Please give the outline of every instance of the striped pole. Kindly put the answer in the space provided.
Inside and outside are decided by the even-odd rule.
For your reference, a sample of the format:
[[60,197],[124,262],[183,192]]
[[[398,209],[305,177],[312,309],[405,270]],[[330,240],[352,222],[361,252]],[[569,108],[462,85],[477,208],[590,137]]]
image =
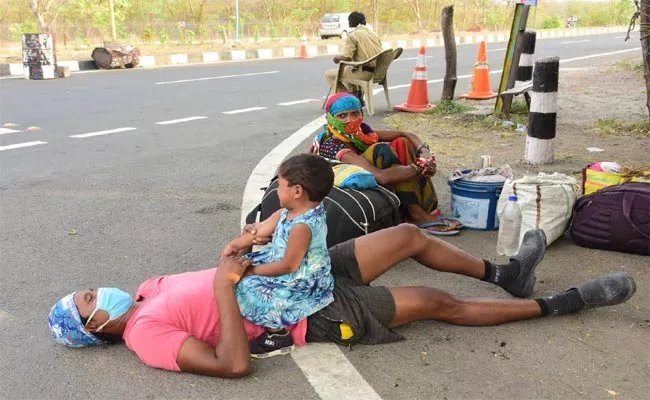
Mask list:
[[559,57],[546,57],[535,62],[532,91],[530,92],[531,98],[528,133],[525,150],[525,157],[527,162],[533,164],[543,164],[553,162],[554,150],[554,140],[556,132],[557,95],[559,71]]
[[517,71],[515,83],[515,88],[527,82],[532,80],[533,76],[534,57],[536,40],[536,30],[527,30],[523,33],[522,42],[522,50]]

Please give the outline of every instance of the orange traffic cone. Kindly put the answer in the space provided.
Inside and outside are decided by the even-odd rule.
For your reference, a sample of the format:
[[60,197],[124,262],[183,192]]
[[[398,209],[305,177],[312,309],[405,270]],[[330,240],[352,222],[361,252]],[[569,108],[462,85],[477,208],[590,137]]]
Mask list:
[[301,37],[302,42],[300,48],[300,58],[308,58],[308,52],[307,48],[308,44],[307,38],[305,33],[303,33]]
[[496,97],[498,94],[491,90],[490,73],[487,57],[486,41],[482,41],[480,44],[476,62],[474,65],[473,79],[469,93],[460,96],[461,98],[470,99],[488,99]]
[[425,47],[422,45],[417,60],[415,70],[412,77],[412,81],[406,103],[393,107],[397,110],[411,112],[424,112],[432,108],[432,106],[429,102],[428,95],[427,70],[425,58]]

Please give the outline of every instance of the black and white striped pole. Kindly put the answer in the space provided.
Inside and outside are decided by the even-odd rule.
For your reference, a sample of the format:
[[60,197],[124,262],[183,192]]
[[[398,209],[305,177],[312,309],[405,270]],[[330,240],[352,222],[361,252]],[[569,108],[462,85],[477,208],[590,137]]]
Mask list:
[[530,93],[531,99],[528,132],[525,150],[525,157],[527,162],[533,164],[544,164],[553,162],[554,156],[554,142],[556,131],[557,97],[559,70],[559,57],[546,57],[535,62],[532,91]]
[[536,39],[536,30],[524,30],[522,37],[522,50],[517,71],[515,83],[515,87],[518,87],[532,80],[533,74],[534,58]]

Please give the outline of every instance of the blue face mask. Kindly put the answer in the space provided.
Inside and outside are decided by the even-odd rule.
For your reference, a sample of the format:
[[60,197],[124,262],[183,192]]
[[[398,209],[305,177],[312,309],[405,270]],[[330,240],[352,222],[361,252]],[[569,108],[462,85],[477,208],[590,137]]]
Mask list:
[[87,320],[86,327],[90,322],[97,311],[98,310],[105,310],[109,315],[109,319],[103,324],[94,331],[96,332],[101,332],[105,325],[121,316],[128,311],[129,308],[133,305],[134,301],[132,297],[128,293],[116,288],[99,288],[97,291],[96,307]]

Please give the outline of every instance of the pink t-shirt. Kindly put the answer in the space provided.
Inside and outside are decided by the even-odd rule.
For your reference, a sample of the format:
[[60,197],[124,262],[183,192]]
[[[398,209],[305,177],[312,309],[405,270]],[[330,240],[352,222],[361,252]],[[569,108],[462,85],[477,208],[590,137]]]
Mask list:
[[[216,268],[206,270],[152,278],[141,284],[134,299],[142,302],[127,324],[123,337],[128,348],[135,352],[144,363],[152,367],[175,371],[179,371],[177,356],[185,340],[190,336],[206,342],[214,348],[219,341],[219,313],[214,296],[213,281]],[[303,320],[290,329],[295,345],[305,345],[307,321]],[[264,329],[244,319],[244,327],[249,340],[262,334]]]

